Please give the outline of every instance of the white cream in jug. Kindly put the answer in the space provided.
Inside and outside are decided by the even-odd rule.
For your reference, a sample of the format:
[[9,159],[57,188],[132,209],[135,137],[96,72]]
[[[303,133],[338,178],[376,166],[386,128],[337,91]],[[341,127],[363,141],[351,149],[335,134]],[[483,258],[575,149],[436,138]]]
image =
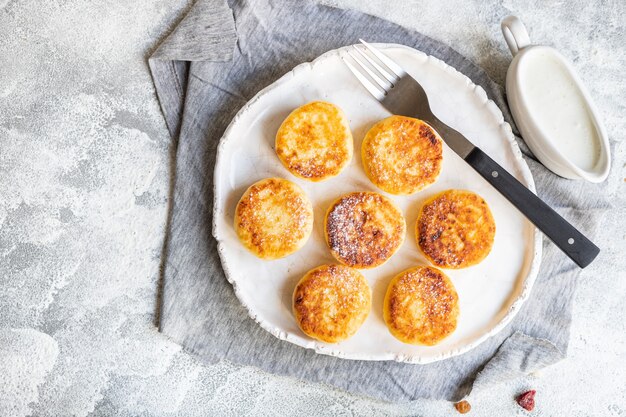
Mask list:
[[566,66],[552,53],[548,50],[536,50],[527,56],[520,71],[523,96],[529,112],[535,120],[538,127],[545,133],[547,137],[572,163],[585,170],[590,170],[597,164],[600,149],[598,133],[583,95]]

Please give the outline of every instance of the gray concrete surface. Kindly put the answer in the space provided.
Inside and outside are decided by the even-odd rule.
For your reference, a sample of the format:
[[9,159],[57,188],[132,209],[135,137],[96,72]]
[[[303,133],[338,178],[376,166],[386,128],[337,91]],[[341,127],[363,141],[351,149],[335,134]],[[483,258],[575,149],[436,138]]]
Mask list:
[[[0,416],[174,415],[189,416],[272,416],[276,415],[357,416],[455,415],[449,402],[425,401],[408,405],[388,404],[226,363],[206,366],[157,333],[153,324],[160,253],[163,241],[169,173],[169,139],[144,59],[177,20],[192,0],[105,0],[97,2],[74,0],[0,0]],[[511,12],[523,17],[535,41],[553,45],[571,59],[594,96],[614,146],[613,167],[609,181],[614,208],[604,220],[600,258],[583,273],[576,299],[569,358],[542,372],[472,396],[473,416],[526,415],[513,401],[513,395],[529,387],[538,389],[536,416],[626,416],[626,206],[625,83],[626,5],[622,0],[596,1],[424,0],[416,1],[334,0],[334,4],[361,9],[411,27],[450,44],[487,69],[493,78],[502,83],[509,57],[499,32],[499,20]]]

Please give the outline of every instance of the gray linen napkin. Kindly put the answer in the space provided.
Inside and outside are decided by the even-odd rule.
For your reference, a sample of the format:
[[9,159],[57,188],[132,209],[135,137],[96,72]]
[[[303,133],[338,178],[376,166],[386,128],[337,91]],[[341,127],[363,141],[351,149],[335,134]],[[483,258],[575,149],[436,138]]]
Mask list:
[[[230,6],[223,0],[198,0],[180,24],[151,57],[149,63],[166,122],[176,146],[175,183],[172,194],[169,231],[165,245],[160,330],[206,361],[228,360],[238,364],[255,366],[269,372],[332,385],[350,391],[389,401],[403,401],[425,398],[457,400],[470,392],[544,367],[563,359],[568,343],[572,300],[578,277],[578,268],[551,244],[545,242],[542,268],[531,296],[514,321],[499,334],[464,355],[428,365],[413,365],[391,362],[350,361],[321,355],[274,338],[250,319],[224,276],[211,232],[213,172],[218,141],[233,116],[256,93],[298,64],[310,60],[331,49],[354,43],[362,36],[373,42],[392,42],[408,45],[441,59],[468,76],[485,90],[511,123],[502,88],[490,80],[482,70],[449,47],[416,32],[365,14],[318,5],[312,2],[232,1]],[[520,144],[535,178],[540,196],[593,238],[593,232],[607,203],[602,199],[601,189],[558,178],[537,164],[524,145]]]

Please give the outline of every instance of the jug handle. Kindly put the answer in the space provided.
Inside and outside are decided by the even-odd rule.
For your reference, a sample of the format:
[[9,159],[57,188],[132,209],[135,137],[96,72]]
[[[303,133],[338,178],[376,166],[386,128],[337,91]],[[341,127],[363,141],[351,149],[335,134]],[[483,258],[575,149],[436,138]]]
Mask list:
[[514,56],[522,49],[530,45],[530,39],[526,28],[520,19],[515,16],[509,16],[501,21],[501,29],[507,44],[513,56]]

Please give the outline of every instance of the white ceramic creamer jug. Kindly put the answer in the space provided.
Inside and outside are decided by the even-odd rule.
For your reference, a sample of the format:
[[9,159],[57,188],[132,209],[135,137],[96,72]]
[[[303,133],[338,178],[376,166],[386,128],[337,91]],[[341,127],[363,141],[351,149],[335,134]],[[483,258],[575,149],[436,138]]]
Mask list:
[[610,166],[610,149],[606,134],[595,107],[586,89],[567,60],[553,48],[539,45],[531,45],[527,31],[520,19],[514,16],[509,16],[503,20],[501,26],[504,37],[513,56],[513,60],[507,72],[506,83],[507,99],[514,119],[525,141],[533,153],[546,167],[562,177],[573,179],[583,179],[593,182],[603,182],[608,175]]

